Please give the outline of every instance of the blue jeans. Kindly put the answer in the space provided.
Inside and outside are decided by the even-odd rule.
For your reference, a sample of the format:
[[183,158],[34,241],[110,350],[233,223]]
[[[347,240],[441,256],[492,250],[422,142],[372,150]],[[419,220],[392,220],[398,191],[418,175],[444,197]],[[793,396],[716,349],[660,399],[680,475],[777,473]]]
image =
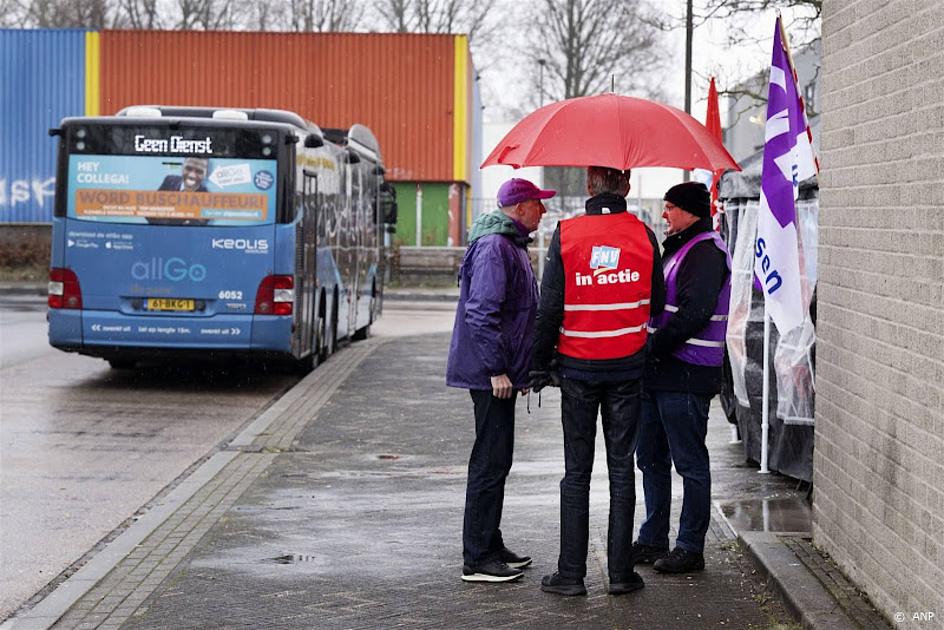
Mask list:
[[635,490],[633,459],[638,428],[641,391],[641,381],[595,382],[564,378],[561,382],[565,464],[565,475],[560,484],[561,498],[561,547],[557,571],[565,578],[585,578],[588,547],[589,489],[593,463],[597,416],[600,411],[606,449],[610,499],[607,543],[608,571],[611,582],[626,582],[632,575],[631,544],[634,520]]
[[668,549],[668,540],[671,499],[671,463],[683,478],[683,501],[676,545],[689,552],[703,553],[705,536],[709,526],[711,486],[708,451],[705,443],[711,395],[649,390],[644,393],[642,407],[642,417],[636,454],[638,467],[642,473],[647,517],[640,529],[638,539],[639,543]]
[[504,545],[499,525],[502,517],[505,480],[512,466],[516,393],[509,399],[494,398],[491,391],[470,390],[474,408],[476,437],[469,461],[463,532],[463,557],[466,566],[476,567],[497,558]]

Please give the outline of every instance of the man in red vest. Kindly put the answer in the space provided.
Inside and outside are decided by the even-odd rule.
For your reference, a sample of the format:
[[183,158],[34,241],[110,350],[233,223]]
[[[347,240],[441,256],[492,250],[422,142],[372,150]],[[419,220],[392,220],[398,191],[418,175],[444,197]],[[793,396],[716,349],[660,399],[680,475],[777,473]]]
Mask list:
[[561,546],[557,572],[542,579],[542,591],[563,595],[584,595],[588,544],[589,492],[598,412],[602,417],[610,485],[608,548],[609,593],[614,595],[632,592],[644,586],[641,577],[633,571],[631,548],[635,502],[634,460],[646,354],[647,327],[650,316],[663,312],[664,288],[659,250],[654,233],[627,210],[625,198],[629,191],[629,172],[602,167],[589,167],[587,173],[586,214],[559,222],[548,250],[537,317],[532,367],[532,384],[537,390],[550,382],[552,373],[560,379],[566,472],[561,482]]

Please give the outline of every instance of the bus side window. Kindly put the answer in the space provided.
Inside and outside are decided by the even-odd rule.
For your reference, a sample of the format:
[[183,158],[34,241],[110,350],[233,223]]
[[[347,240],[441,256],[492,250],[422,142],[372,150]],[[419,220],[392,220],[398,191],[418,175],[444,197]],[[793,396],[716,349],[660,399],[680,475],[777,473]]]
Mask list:
[[384,224],[393,225],[397,224],[398,206],[396,196],[396,189],[390,182],[384,182],[380,187],[378,204]]

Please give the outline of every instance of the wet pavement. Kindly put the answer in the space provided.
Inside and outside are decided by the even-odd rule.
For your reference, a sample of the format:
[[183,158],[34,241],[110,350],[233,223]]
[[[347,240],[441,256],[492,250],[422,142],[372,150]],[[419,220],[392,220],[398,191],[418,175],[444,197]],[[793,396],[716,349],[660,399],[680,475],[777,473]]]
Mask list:
[[[515,462],[506,490],[503,530],[509,547],[536,558],[520,582],[493,587],[461,582],[461,528],[466,462],[472,439],[471,406],[467,392],[443,387],[448,332],[368,341],[345,350],[303,381],[304,390],[291,405],[294,428],[264,430],[237,450],[200,496],[199,492],[161,526],[168,530],[138,543],[106,578],[73,606],[56,627],[210,628],[223,627],[375,628],[380,627],[538,627],[580,624],[590,628],[691,627],[765,628],[792,621],[779,600],[771,595],[717,511],[709,531],[705,572],[690,576],[663,576],[643,567],[644,591],[621,597],[607,596],[605,558],[607,490],[601,442],[592,483],[588,598],[561,598],[539,592],[540,576],[554,570],[558,546],[558,484],[563,468],[558,393],[531,398],[531,415],[519,400]],[[752,497],[797,497],[790,481],[743,467],[739,445],[730,445],[728,424],[713,410],[709,436],[716,496],[721,502]],[[637,519],[642,516],[642,494],[637,490]],[[319,382],[334,377],[338,382],[329,386]]]
[[220,443],[228,441],[253,415],[298,381],[298,376],[233,370],[176,369],[172,370],[114,371],[104,361],[58,351],[47,344],[44,301],[34,296],[0,295],[0,460],[3,466],[0,493],[0,619],[5,617],[139,513],[140,509]]
[[718,506],[729,525],[736,531],[776,532],[783,533],[810,533],[812,529],[810,506],[804,497],[786,497],[741,499],[732,501],[719,501]]

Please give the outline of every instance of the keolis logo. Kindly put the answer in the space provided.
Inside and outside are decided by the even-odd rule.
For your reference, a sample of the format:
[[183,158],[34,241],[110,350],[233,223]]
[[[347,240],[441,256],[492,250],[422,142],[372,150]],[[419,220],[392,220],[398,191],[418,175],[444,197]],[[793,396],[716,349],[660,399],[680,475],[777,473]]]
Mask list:
[[246,253],[267,253],[269,249],[269,244],[267,239],[245,239],[241,238],[237,239],[227,238],[214,238],[210,241],[212,249],[235,250],[242,251]]

